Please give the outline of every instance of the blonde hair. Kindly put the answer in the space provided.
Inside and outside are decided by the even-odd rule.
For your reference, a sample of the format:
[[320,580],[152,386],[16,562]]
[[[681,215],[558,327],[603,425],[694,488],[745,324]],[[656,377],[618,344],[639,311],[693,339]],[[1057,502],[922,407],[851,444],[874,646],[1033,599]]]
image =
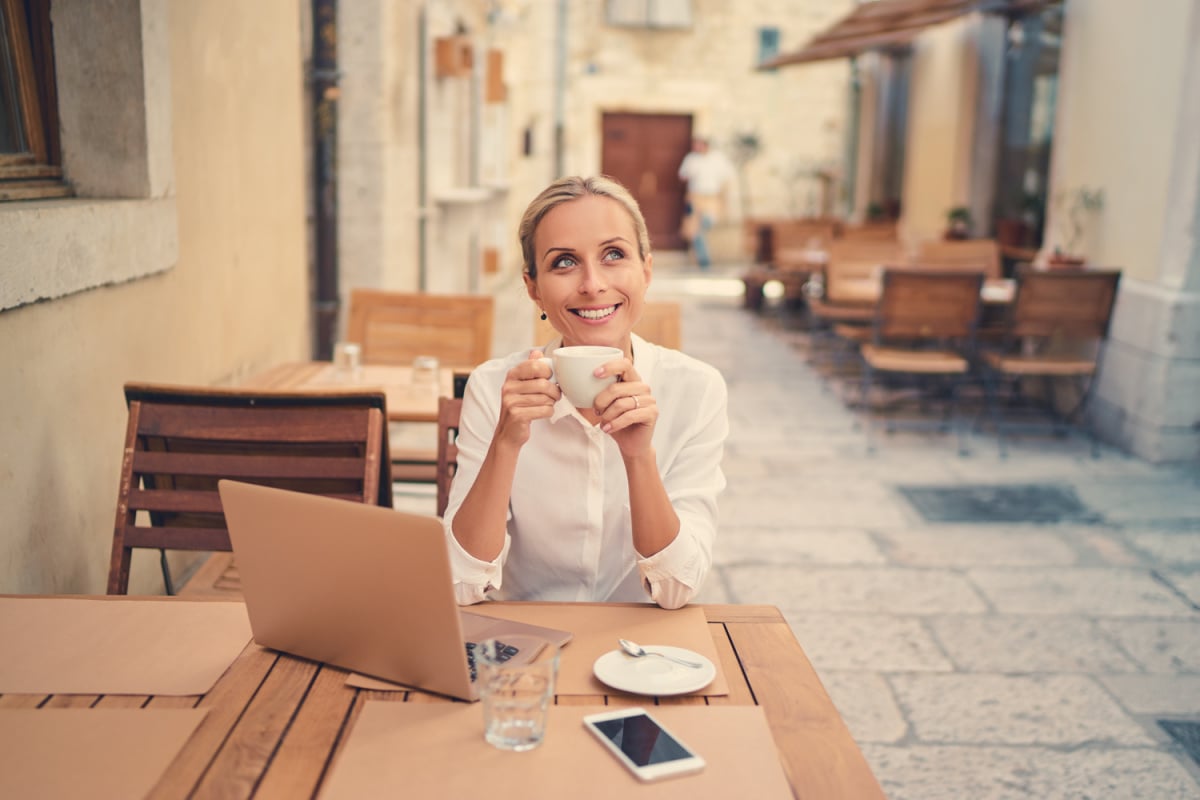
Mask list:
[[639,255],[644,261],[650,251],[650,239],[644,218],[637,202],[625,187],[613,178],[606,176],[594,176],[590,177],[570,176],[557,179],[536,196],[524,212],[518,231],[526,272],[531,279],[537,277],[537,269],[534,236],[541,221],[549,211],[561,204],[586,196],[597,196],[610,198],[621,204],[633,222],[636,232]]

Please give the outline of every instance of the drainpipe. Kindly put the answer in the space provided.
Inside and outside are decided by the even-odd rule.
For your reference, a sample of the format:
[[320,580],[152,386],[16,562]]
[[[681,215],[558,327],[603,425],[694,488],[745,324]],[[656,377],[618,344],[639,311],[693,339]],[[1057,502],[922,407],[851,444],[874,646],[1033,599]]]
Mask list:
[[418,149],[417,166],[417,203],[418,291],[422,293],[427,292],[428,278],[428,248],[429,202],[427,160],[428,142],[427,137],[428,95],[428,26],[426,8],[422,6],[418,14],[418,47],[417,58],[418,96],[417,145]]
[[565,115],[567,56],[568,0],[559,0],[557,11],[556,49],[554,103],[554,174],[551,179],[556,179],[564,174],[565,164],[565,135],[564,131]]
[[315,334],[313,353],[317,360],[329,360],[332,356],[333,344],[335,340],[339,308],[337,245],[337,165],[336,161],[338,94],[337,47],[337,0],[312,0],[313,28],[313,49],[311,75],[313,98],[314,201],[316,269],[313,311]]

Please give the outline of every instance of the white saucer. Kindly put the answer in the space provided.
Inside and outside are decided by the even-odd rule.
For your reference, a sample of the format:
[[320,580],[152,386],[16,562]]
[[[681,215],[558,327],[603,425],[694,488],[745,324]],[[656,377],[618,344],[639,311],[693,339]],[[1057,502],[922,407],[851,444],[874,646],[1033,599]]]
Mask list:
[[687,667],[657,656],[632,657],[618,649],[603,654],[594,663],[593,672],[600,681],[613,688],[633,693],[652,696],[664,696],[682,694],[700,689],[711,683],[716,676],[716,669],[712,662],[704,656],[686,649],[663,645],[647,646],[647,650],[660,652],[704,664],[699,668]]

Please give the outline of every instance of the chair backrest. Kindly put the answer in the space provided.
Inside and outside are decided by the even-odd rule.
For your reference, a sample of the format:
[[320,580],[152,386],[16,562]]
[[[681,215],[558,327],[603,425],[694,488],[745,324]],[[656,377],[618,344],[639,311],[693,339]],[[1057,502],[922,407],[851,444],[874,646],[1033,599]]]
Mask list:
[[491,296],[406,293],[369,289],[354,289],[351,293],[346,339],[361,345],[363,364],[411,364],[415,357],[425,355],[437,357],[443,366],[473,367],[491,358],[494,301]]
[[436,488],[437,492],[437,516],[443,516],[447,506],[450,486],[457,469],[458,448],[457,441],[462,404],[462,398],[443,397],[439,397],[438,426],[437,468]]
[[133,548],[209,551],[229,551],[231,547],[216,481],[228,478],[391,507],[392,493],[387,438],[385,394],[375,389],[312,393],[132,384],[125,384],[128,413],[107,592],[111,594],[126,594]]
[[1003,277],[1001,255],[998,242],[993,239],[941,240],[931,239],[918,243],[911,265],[923,269],[946,269],[959,271],[978,270],[982,271],[987,279],[998,279]]
[[[681,331],[681,305],[676,301],[648,301],[644,303],[642,317],[634,327],[633,331],[649,342],[673,349],[681,349],[682,342]],[[541,320],[535,310],[534,323],[534,345],[544,345],[556,337],[557,333],[548,321]]]
[[859,282],[880,276],[884,267],[904,263],[904,247],[896,240],[870,240],[858,241],[834,240],[829,247],[829,260],[825,267],[825,294],[831,301],[838,302],[845,299],[841,286],[846,283]]
[[875,339],[877,343],[887,339],[939,340],[973,339],[982,308],[981,293],[983,274],[975,271],[957,272],[903,268],[887,268],[883,275],[883,288],[875,316]]
[[1038,270],[1029,266],[1018,268],[1016,294],[1010,309],[1008,331],[1014,338],[1058,336],[1079,339],[1104,339],[1107,335],[1121,275],[1119,270],[1064,269],[1058,270]]
[[839,231],[839,238],[846,241],[895,241],[898,237],[898,231],[897,224],[891,220],[886,222],[868,222],[850,225],[843,225]]

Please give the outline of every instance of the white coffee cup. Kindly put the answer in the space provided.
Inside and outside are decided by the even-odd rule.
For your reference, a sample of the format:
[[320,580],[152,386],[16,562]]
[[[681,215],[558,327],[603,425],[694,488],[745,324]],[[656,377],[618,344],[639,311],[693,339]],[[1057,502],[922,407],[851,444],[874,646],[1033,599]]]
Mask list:
[[624,355],[620,348],[600,346],[568,346],[555,349],[551,357],[540,359],[552,368],[551,380],[558,384],[568,401],[577,408],[593,408],[596,397],[603,389],[616,381],[615,374],[599,378],[593,375],[595,369]]

